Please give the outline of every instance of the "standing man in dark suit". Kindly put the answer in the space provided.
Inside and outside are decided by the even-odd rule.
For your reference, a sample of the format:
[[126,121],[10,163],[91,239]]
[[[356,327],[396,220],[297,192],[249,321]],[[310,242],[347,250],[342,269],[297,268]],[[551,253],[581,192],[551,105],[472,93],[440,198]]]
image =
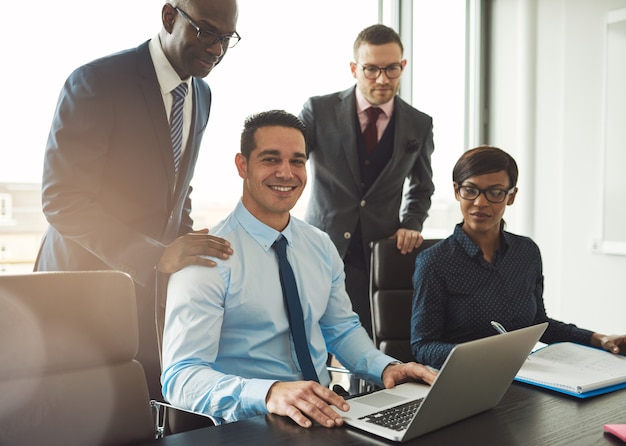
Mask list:
[[[208,121],[211,103],[211,91],[203,80],[239,39],[236,28],[238,14],[236,0],[168,0],[161,9],[162,28],[158,35],[138,47],[96,60],[77,69],[70,75],[61,92],[49,135],[45,156],[42,189],[43,211],[50,225],[43,239],[35,266],[38,271],[119,270],[130,274],[135,281],[140,335],[140,345],[137,358],[145,368],[151,398],[161,398],[160,368],[155,321],[155,298],[157,275],[172,273],[191,264],[214,266],[214,262],[200,256],[207,255],[227,258],[232,252],[227,241],[210,235],[207,229],[192,231],[190,185],[202,137]],[[173,112],[174,90],[181,85],[183,103]]]
[[[357,85],[344,91],[308,99],[300,115],[308,130],[312,180],[312,189],[305,220],[328,233],[343,257],[346,275],[346,288],[361,322],[371,335],[371,319],[369,299],[369,272],[370,242],[385,238],[397,238],[397,248],[404,254],[410,252],[422,243],[421,230],[431,204],[431,196],[434,191],[432,177],[431,156],[434,149],[431,117],[415,109],[397,96],[402,72],[407,62],[403,57],[403,46],[399,35],[391,28],[379,24],[363,29],[354,42],[354,62],[349,63]],[[403,195],[405,179],[409,182]]]

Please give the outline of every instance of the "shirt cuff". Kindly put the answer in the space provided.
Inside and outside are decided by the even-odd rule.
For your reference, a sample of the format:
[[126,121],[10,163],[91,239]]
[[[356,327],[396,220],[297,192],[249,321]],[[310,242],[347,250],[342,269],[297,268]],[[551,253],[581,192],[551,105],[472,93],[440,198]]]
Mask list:
[[242,393],[242,401],[247,406],[245,411],[250,411],[260,415],[267,414],[268,412],[266,404],[266,398],[271,386],[278,381],[261,379],[249,379]]
[[387,355],[382,354],[374,360],[372,365],[370,369],[372,376],[372,378],[375,378],[378,384],[382,386],[382,375],[383,371],[389,364],[394,363],[400,363],[396,358],[391,357]]

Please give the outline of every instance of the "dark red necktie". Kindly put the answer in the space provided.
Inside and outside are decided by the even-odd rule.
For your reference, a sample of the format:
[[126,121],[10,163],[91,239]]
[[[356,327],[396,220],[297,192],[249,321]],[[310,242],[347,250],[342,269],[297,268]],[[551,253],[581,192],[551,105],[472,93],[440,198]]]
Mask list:
[[378,117],[382,111],[379,107],[371,107],[365,110],[368,116],[368,122],[363,134],[365,145],[366,153],[371,154],[374,150],[378,142],[378,135],[376,123],[377,123]]

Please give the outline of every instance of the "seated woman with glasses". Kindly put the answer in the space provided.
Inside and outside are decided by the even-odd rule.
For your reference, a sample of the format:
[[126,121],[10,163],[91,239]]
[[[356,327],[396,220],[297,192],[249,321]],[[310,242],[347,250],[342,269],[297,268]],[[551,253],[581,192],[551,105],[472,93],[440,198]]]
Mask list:
[[413,280],[414,287],[411,342],[413,354],[418,362],[439,368],[456,344],[496,334],[492,321],[500,323],[508,331],[547,321],[549,325],[541,340],[544,344],[565,341],[594,346],[616,353],[626,353],[626,336],[607,336],[549,318],[546,314],[543,299],[543,279],[541,255],[538,246],[529,238],[506,232],[503,217],[506,207],[514,203],[517,192],[518,169],[515,161],[509,154],[495,147],[481,146],[463,153],[453,169],[453,181],[455,197],[460,206],[464,220],[455,227],[454,234],[418,255]]

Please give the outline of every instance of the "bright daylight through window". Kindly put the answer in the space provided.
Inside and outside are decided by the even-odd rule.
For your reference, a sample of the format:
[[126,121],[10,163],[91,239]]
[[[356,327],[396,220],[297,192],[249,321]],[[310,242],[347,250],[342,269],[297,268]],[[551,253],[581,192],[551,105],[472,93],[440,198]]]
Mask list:
[[[242,39],[207,78],[213,94],[212,108],[193,182],[193,214],[197,228],[215,224],[231,210],[241,194],[241,181],[233,165],[244,117],[259,111],[278,108],[297,114],[308,97],[342,90],[355,83],[349,67],[354,39],[361,29],[378,21],[378,0],[319,0],[310,2],[287,0],[239,0],[240,17],[237,29]],[[20,204],[21,196],[13,195],[13,219],[16,227],[0,223],[0,236],[16,232],[24,211],[35,216],[27,249],[20,257],[35,256],[41,232],[45,229],[39,193],[45,145],[57,98],[63,83],[73,69],[95,58],[135,46],[156,35],[160,27],[160,7],[155,0],[134,0],[124,4],[123,12],[104,3],[90,3],[88,8],[80,0],[65,0],[61,9],[55,2],[37,0],[29,4],[36,13],[30,15],[28,27],[19,21],[10,21],[8,34],[21,43],[6,48],[8,60],[19,69],[18,79],[4,71],[2,84],[16,86],[5,91],[5,102],[13,104],[13,111],[3,120],[5,143],[0,155],[0,185],[15,184],[28,190],[28,204]],[[414,76],[412,105],[433,116],[435,141],[433,164],[436,189],[431,223],[427,219],[426,227],[450,231],[454,221],[440,221],[440,215],[446,215],[445,200],[443,213],[437,196],[450,197],[452,190],[449,179],[451,163],[463,150],[464,2],[457,0],[430,2],[419,0],[414,2],[413,54],[405,54]],[[308,193],[306,189],[303,198],[293,212],[300,217],[304,214]],[[45,40],[36,30],[47,30]]]

